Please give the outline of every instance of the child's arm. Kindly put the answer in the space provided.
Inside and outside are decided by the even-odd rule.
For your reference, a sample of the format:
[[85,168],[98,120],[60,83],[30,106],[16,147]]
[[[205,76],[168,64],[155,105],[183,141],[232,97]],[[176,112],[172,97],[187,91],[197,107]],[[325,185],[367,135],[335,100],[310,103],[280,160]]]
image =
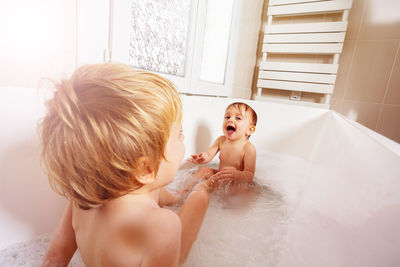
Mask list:
[[219,145],[221,141],[224,136],[220,136],[220,137],[216,139],[216,140],[210,148],[208,148],[208,150],[199,154],[192,155],[190,156],[192,157],[187,160],[195,164],[205,164],[211,161],[219,151]]
[[245,149],[244,154],[244,167],[243,171],[236,170],[234,167],[225,167],[215,175],[215,179],[223,181],[227,181],[232,180],[240,182],[252,182],[254,177],[256,162],[256,149],[251,143],[247,143],[244,148]]
[[148,215],[145,223],[146,227],[146,231],[149,235],[148,244],[149,244],[144,256],[142,266],[161,266],[170,267],[180,265],[184,263],[197,236],[207,209],[209,200],[208,192],[209,188],[207,183],[203,182],[195,186],[194,190],[190,194],[181,209],[178,215],[170,210],[164,209],[155,209],[152,213]]
[[204,182],[197,184],[189,195],[187,199],[178,214],[180,218],[182,226],[181,245],[179,264],[183,264],[186,260],[192,246],[196,239],[201,227],[203,219],[206,213],[208,207],[209,201],[209,194],[208,192],[212,190],[211,186],[214,181],[212,180],[208,180]]
[[53,237],[48,248],[47,249],[42,262],[42,267],[53,266],[68,266],[68,264],[75,252],[77,248],[75,237],[75,233],[72,226],[72,206],[71,202],[68,202],[62,217],[58,226],[54,233]]

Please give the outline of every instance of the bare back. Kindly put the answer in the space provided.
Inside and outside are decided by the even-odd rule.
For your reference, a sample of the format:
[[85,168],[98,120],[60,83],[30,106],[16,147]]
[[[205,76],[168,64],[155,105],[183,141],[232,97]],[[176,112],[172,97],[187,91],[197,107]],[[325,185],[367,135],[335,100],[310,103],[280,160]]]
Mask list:
[[84,210],[74,207],[72,220],[77,244],[83,260],[86,266],[143,266],[146,259],[146,255],[149,245],[151,248],[151,233],[156,226],[150,228],[152,214],[169,211],[158,207],[157,203],[152,203],[148,201],[138,201],[130,196],[125,196],[111,201],[98,208],[94,208],[89,210]]

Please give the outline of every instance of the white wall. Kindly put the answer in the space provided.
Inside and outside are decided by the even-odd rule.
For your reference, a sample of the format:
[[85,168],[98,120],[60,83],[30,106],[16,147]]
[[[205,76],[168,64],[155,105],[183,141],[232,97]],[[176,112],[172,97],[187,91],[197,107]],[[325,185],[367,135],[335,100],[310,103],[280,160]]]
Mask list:
[[69,75],[75,69],[76,63],[76,0],[37,0],[33,1],[27,0],[9,1],[3,0],[0,6],[0,34],[1,38],[0,45],[0,86],[33,87],[37,87],[39,80],[43,77],[47,77],[55,79]]
[[77,0],[77,67],[86,64],[101,63],[105,58],[105,50],[109,48],[109,26],[110,4],[110,0]]
[[251,94],[254,71],[256,66],[258,40],[262,22],[262,10],[264,1],[260,0],[253,0],[251,1],[244,1],[241,7],[240,18],[235,26],[238,28],[237,40],[236,61],[234,65],[234,70],[231,96],[234,98],[251,99]]
[[33,88],[5,87],[0,87],[0,120],[1,124],[0,141],[0,248],[10,243],[24,240],[36,235],[52,231],[61,214],[64,203],[63,199],[51,191],[46,177],[42,172],[40,166],[40,152],[37,131],[38,120],[44,113],[44,107],[39,100],[38,90]]

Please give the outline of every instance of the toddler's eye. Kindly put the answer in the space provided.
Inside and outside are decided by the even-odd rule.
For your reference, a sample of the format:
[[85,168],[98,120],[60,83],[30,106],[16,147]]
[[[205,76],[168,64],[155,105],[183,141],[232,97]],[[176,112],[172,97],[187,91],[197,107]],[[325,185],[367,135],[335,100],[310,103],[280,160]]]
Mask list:
[[243,118],[239,117],[236,117],[237,120],[241,120]]
[[229,119],[231,117],[229,116],[225,116],[225,119]]

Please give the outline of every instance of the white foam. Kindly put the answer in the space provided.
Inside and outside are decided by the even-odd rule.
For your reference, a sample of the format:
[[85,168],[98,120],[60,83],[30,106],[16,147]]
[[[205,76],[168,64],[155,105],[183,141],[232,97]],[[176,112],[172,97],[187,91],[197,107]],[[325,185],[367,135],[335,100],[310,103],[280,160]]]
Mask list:
[[[17,243],[10,246],[4,249],[0,250],[0,266],[9,267],[17,266],[34,267],[41,266],[42,261],[45,251],[49,244],[51,238],[51,234],[45,234],[38,236],[31,240],[26,242]],[[77,251],[71,261],[69,265],[71,267],[83,267],[85,266],[82,261],[79,252]]]
[[[255,199],[231,196],[226,190],[220,190],[211,195],[210,205],[197,240],[193,246],[185,266],[197,267],[210,266],[276,266],[279,260],[280,252],[285,244],[285,239],[289,223],[300,197],[309,173],[309,163],[299,158],[268,151],[262,151],[258,153],[255,180],[256,185],[253,189],[257,192]],[[187,183],[192,183],[191,176],[197,169],[193,168],[179,172],[171,188],[183,188]]]

